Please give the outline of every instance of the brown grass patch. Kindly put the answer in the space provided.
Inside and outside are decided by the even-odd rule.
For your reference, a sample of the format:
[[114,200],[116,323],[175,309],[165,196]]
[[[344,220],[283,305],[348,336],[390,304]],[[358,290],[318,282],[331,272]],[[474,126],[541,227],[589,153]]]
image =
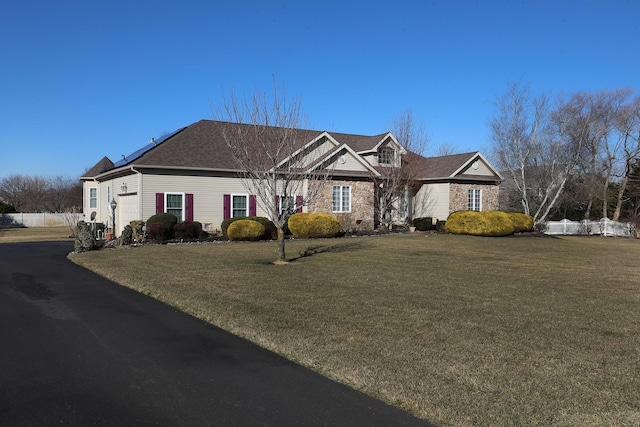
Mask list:
[[124,285],[132,287],[259,344],[326,375],[442,425],[638,425],[640,416],[640,278],[637,267],[640,256],[640,240],[600,238],[512,239],[432,234],[297,241],[286,243],[291,262],[286,268],[271,263],[277,256],[276,242],[158,246],[73,254],[70,259]]
[[74,240],[71,236],[71,230],[67,226],[63,227],[40,227],[18,228],[0,228],[0,243],[34,242],[45,241]]

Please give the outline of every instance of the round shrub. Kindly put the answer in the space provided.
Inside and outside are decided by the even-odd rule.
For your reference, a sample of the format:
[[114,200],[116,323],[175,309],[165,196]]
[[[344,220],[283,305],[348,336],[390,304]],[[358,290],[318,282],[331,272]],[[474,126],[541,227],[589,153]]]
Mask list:
[[416,228],[416,230],[421,231],[428,231],[437,229],[433,222],[433,218],[431,217],[424,217],[420,218],[416,218],[412,220],[413,224]]
[[227,231],[230,224],[238,220],[253,220],[258,222],[262,224],[265,228],[265,232],[261,239],[269,240],[270,239],[274,240],[277,239],[277,229],[272,221],[265,217],[253,216],[248,217],[241,217],[229,218],[224,220],[221,225],[221,229],[224,237],[228,238]]
[[227,235],[229,240],[236,241],[245,240],[252,241],[259,240],[265,234],[265,227],[259,222],[254,220],[244,219],[240,219],[232,222],[227,229]]
[[515,228],[510,218],[505,212],[497,211],[485,211],[481,212],[471,211],[460,211],[451,213],[444,226],[446,231],[453,234],[466,234],[478,236],[506,236],[514,233]]
[[511,220],[514,226],[516,232],[528,232],[533,231],[534,225],[534,220],[532,216],[523,213],[511,212],[507,212],[507,214]]
[[173,228],[173,235],[175,239],[185,240],[186,239],[195,239],[199,238],[202,234],[202,223],[195,221],[184,221],[186,222],[177,223]]
[[298,238],[319,238],[334,237],[340,232],[341,228],[340,224],[337,218],[329,214],[321,213],[296,213],[289,218],[288,223],[289,229],[294,236]]
[[[151,240],[158,242],[169,240],[173,237],[173,228],[177,222],[177,217],[172,214],[166,213],[162,213],[151,216],[146,222],[147,230],[147,237]],[[155,225],[160,223],[162,227]]]
[[146,235],[148,239],[152,241],[157,243],[161,243],[171,239],[173,230],[163,223],[156,223],[148,224],[147,222],[146,231]]
[[157,214],[150,217],[146,222],[147,225],[158,223],[164,224],[171,229],[173,229],[173,227],[177,222],[177,217],[172,214],[166,213],[160,213],[162,214]]

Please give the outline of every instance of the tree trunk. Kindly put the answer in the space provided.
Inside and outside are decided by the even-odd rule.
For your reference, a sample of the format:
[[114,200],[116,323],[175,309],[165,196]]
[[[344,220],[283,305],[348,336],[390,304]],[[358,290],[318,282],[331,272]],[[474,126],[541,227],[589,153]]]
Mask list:
[[608,218],[608,199],[609,193],[608,189],[609,185],[609,177],[607,176],[605,180],[605,183],[603,189],[603,201],[602,214],[602,218]]
[[277,226],[278,242],[278,261],[282,263],[286,262],[285,249],[285,238],[284,231],[282,226]]
[[621,213],[622,205],[624,196],[624,192],[625,192],[628,180],[628,176],[626,174],[625,176],[620,184],[620,186],[617,197],[617,201],[615,210],[612,219],[614,221],[618,221]]

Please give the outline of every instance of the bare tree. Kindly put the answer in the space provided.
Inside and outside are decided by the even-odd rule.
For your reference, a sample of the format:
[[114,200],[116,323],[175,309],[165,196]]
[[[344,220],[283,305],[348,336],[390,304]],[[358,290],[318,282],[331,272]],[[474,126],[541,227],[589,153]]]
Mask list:
[[377,222],[388,230],[394,219],[405,222],[411,218],[410,204],[412,188],[420,170],[419,158],[427,149],[429,140],[423,124],[414,117],[412,110],[409,109],[394,117],[391,132],[400,146],[400,150],[393,148],[383,148],[379,154],[378,171],[380,175],[376,176],[372,175],[376,190],[376,210]]
[[512,184],[516,193],[523,211],[526,215],[532,215],[540,206],[535,204],[536,195],[541,194],[540,177],[536,180],[534,175],[539,175],[541,159],[546,143],[543,132],[548,118],[548,97],[543,95],[536,97],[532,96],[528,87],[523,86],[519,83],[509,84],[505,94],[495,99],[495,116],[489,122],[493,144],[493,156],[498,167],[511,178]]
[[633,101],[622,108],[616,120],[615,127],[619,135],[621,141],[621,145],[623,169],[622,176],[618,189],[616,200],[616,206],[612,218],[614,221],[618,221],[620,217],[624,200],[624,195],[631,180],[635,177],[634,173],[637,169],[640,155],[640,97],[636,97]]
[[241,176],[245,187],[250,193],[256,195],[257,201],[278,230],[278,262],[282,263],[286,262],[284,228],[289,216],[298,209],[313,202],[329,177],[332,168],[325,164],[312,164],[317,158],[312,152],[319,155],[317,146],[309,144],[312,132],[305,130],[300,98],[287,99],[284,89],[280,90],[274,81],[273,95],[269,97],[257,89],[251,98],[242,98],[233,93],[225,99],[220,111],[214,113],[219,119],[229,123],[224,132],[224,137],[233,157],[242,170]]
[[0,197],[20,212],[63,212],[70,208],[77,208],[82,206],[82,184],[78,180],[61,176],[50,178],[39,176],[29,176],[14,174],[0,180]]
[[48,188],[47,179],[40,176],[29,176],[14,174],[3,178],[0,182],[0,196],[8,203],[12,205],[20,212],[41,212],[46,210],[47,186]]

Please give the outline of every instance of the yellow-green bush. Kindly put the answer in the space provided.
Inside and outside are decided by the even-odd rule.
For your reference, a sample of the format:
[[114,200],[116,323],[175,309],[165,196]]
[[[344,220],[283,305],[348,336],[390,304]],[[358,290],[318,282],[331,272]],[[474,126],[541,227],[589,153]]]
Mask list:
[[340,223],[337,218],[329,214],[321,213],[298,213],[291,216],[288,221],[288,225],[289,229],[294,236],[298,238],[315,238],[332,237],[338,234],[341,229]]
[[445,224],[445,230],[450,233],[455,234],[467,234],[479,236],[506,236],[514,233],[515,229],[514,225],[509,216],[505,212],[497,211],[485,211],[481,212],[471,211],[460,211],[451,213]]
[[511,212],[507,212],[507,214],[511,220],[515,228],[515,232],[528,232],[533,231],[534,224],[534,220],[532,216],[523,213]]
[[246,220],[236,220],[230,224],[227,230],[227,235],[230,241],[236,241],[245,240],[254,241],[259,240],[265,232],[265,227],[260,222],[252,220]]

